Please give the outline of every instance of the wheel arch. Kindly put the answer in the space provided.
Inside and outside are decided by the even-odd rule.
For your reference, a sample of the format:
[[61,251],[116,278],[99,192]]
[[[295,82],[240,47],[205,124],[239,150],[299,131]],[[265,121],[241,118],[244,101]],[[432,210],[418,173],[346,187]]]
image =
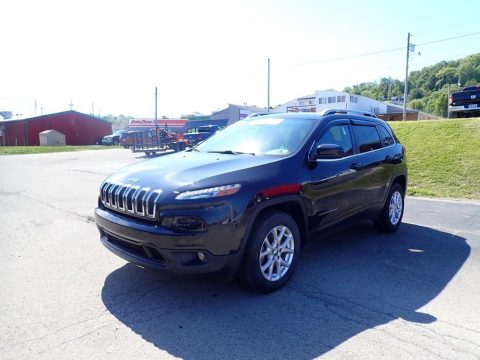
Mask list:
[[267,200],[266,200],[258,204],[250,217],[250,220],[247,226],[244,237],[245,237],[244,246],[247,246],[251,236],[251,234],[256,224],[265,213],[278,211],[283,212],[291,216],[296,223],[300,233],[300,238],[301,246],[303,247],[306,241],[308,234],[308,222],[307,213],[303,202],[299,196],[286,196]]
[[394,184],[399,184],[402,188],[404,192],[404,195],[406,195],[407,184],[407,180],[406,175],[405,175],[401,174],[403,175],[399,175],[393,179],[390,189]]

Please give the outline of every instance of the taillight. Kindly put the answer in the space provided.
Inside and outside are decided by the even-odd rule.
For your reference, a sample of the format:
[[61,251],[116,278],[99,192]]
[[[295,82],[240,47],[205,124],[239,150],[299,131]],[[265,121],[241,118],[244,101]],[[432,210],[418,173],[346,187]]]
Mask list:
[[453,104],[453,97],[451,94],[449,98],[448,104],[451,105]]

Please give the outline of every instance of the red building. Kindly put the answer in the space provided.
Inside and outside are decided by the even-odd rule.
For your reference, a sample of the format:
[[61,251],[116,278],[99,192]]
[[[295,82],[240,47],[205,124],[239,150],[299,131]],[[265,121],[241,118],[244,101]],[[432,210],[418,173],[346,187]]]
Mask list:
[[95,144],[104,136],[112,133],[112,127],[110,123],[102,119],[72,110],[53,114],[43,115],[31,118],[18,120],[8,120],[0,121],[0,145],[9,146],[40,145],[39,133],[46,130],[56,130],[66,135],[66,145],[91,145]]

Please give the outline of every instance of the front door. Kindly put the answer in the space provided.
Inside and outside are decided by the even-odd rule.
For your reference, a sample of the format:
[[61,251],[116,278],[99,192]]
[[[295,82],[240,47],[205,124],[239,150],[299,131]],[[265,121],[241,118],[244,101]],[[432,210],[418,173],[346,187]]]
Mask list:
[[309,199],[310,209],[308,209],[313,220],[311,221],[312,227],[310,230],[314,230],[329,226],[346,218],[352,215],[358,211],[361,205],[362,201],[360,194],[362,184],[358,180],[358,172],[354,150],[353,138],[351,133],[349,120],[346,119],[333,122],[323,131],[319,133],[318,138],[313,147],[312,151],[316,151],[317,147],[322,144],[334,144],[343,147],[344,157],[336,159],[317,159],[316,163],[312,163],[310,169],[310,178],[311,182],[303,187],[303,192]]

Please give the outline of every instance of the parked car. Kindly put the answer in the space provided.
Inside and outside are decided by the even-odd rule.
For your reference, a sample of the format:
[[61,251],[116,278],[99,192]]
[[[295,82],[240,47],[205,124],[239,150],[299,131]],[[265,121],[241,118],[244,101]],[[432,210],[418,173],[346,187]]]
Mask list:
[[194,132],[185,133],[184,132],[183,137],[187,142],[189,146],[193,146],[205,140],[212,135],[218,131],[222,129],[222,127],[218,125],[205,125],[207,126],[202,126],[198,128],[198,131]]
[[125,130],[119,130],[110,135],[104,136],[102,139],[102,145],[106,145],[108,146],[115,145],[119,145],[120,137],[122,133],[128,132]]
[[102,183],[95,215],[101,241],[110,251],[131,262],[165,271],[177,273],[205,273],[218,271],[236,275],[246,284],[257,291],[270,292],[279,289],[290,279],[300,258],[301,250],[309,238],[337,224],[364,218],[372,220],[378,229],[385,232],[394,232],[401,225],[407,181],[406,152],[388,124],[371,114],[348,110],[329,110],[320,114],[310,113],[271,114],[242,120],[215,134],[193,149],[135,164],[115,172]]

